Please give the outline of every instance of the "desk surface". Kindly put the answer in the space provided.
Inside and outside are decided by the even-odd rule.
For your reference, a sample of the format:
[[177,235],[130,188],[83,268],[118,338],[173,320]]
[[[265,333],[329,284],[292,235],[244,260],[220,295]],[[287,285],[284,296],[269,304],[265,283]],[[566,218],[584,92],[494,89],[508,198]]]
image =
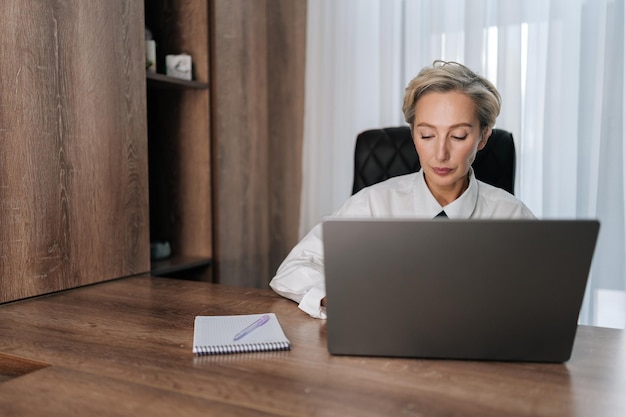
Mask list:
[[[25,416],[69,416],[78,415],[119,416],[138,415],[161,416],[444,416],[626,416],[626,331],[580,326],[571,360],[564,364],[509,363],[346,357],[332,357],[326,350],[325,321],[312,319],[298,310],[295,304],[267,290],[237,288],[197,282],[143,276],[117,280],[0,306],[0,415]],[[191,346],[195,315],[251,314],[274,311],[293,346],[292,351],[194,357]]]

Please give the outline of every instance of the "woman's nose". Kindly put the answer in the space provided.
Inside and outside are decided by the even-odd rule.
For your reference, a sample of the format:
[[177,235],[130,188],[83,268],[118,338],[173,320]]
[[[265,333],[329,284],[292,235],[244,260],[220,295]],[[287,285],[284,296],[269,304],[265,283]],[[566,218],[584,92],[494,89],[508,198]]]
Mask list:
[[446,161],[449,157],[448,142],[446,138],[441,138],[436,141],[436,143],[435,156],[438,161]]

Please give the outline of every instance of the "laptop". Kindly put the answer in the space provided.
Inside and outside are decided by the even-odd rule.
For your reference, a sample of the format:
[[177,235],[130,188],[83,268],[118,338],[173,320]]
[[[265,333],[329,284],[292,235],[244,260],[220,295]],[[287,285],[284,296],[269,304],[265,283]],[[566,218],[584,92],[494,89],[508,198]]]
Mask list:
[[327,303],[327,331],[328,349],[331,354],[342,355],[536,362],[565,362],[570,358],[599,228],[597,220],[482,220],[346,219],[332,218],[323,223],[323,234]]

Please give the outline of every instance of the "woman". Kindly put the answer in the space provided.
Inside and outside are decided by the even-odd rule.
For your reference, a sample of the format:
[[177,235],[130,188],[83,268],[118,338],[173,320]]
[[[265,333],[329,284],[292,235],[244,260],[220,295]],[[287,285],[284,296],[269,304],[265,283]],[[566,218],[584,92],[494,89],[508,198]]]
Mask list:
[[[403,106],[404,119],[409,124],[421,165],[419,172],[390,179],[362,190],[347,200],[333,216],[350,217],[399,217],[432,218],[442,214],[453,219],[502,218],[509,219],[534,218],[532,212],[519,200],[507,192],[477,180],[471,167],[477,152],[483,148],[490,136],[501,106],[500,95],[492,83],[459,63],[437,61],[430,67],[425,68],[407,85]],[[270,285],[277,293],[299,303],[299,308],[313,317],[325,318],[325,294],[322,237],[319,223],[296,245],[280,266]]]

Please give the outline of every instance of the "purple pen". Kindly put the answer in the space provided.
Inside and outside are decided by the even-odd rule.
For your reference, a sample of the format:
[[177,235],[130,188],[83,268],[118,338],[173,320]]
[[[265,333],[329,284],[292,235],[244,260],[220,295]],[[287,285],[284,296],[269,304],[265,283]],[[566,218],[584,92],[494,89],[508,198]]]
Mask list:
[[250,325],[237,334],[235,335],[234,340],[235,341],[239,340],[253,331],[257,328],[260,327],[269,321],[270,317],[269,315],[264,315]]

